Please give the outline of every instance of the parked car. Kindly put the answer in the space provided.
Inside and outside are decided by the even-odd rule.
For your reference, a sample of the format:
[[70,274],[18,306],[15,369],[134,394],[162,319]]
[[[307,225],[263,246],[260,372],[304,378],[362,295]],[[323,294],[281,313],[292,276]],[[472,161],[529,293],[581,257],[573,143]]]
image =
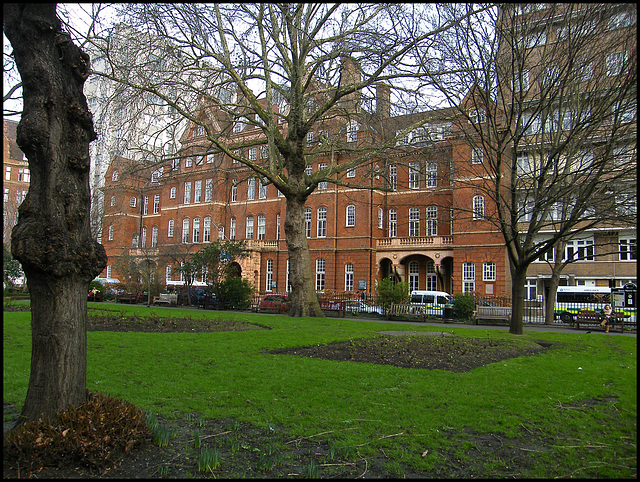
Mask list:
[[288,294],[267,294],[263,298],[258,305],[257,312],[268,312],[279,313],[288,312],[291,304],[288,298]]
[[371,305],[365,301],[354,299],[343,301],[345,305],[345,311],[353,313],[353,312],[364,313],[373,313],[382,315],[384,310],[380,307]]

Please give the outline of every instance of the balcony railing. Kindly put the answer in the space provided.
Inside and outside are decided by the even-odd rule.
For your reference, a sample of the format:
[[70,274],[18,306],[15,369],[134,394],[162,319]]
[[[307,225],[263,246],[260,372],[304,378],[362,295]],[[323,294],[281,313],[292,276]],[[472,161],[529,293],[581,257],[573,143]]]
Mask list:
[[414,249],[419,247],[432,248],[444,246],[451,246],[453,243],[453,236],[412,236],[408,237],[383,238],[377,241],[377,248],[400,249],[404,248],[409,249]]

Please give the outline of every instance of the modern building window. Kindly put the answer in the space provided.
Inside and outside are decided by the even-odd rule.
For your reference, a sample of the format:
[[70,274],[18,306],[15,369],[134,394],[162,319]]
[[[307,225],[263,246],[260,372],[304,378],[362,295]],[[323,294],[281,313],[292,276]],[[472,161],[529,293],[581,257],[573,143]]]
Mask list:
[[182,234],[182,243],[187,244],[189,241],[189,220],[190,219],[187,218],[183,219]]
[[200,218],[194,218],[193,221],[193,236],[192,234],[193,243],[200,243]]
[[250,178],[246,181],[248,182],[247,195],[247,200],[254,200],[255,198],[255,178]]
[[353,291],[354,287],[354,267],[352,263],[347,263],[345,266],[345,291],[350,292],[348,291]]
[[151,247],[157,247],[158,235],[158,227],[156,226],[155,225],[152,229],[152,234]]
[[168,237],[173,237],[174,235],[174,220],[172,219],[171,218],[168,222],[167,238]]
[[254,231],[254,220],[253,216],[247,216],[246,221],[246,239],[253,239]]
[[273,281],[273,262],[272,258],[267,260],[266,271],[265,290],[269,292],[272,291]]
[[211,179],[206,179],[205,184],[205,202],[210,202],[212,201],[213,183],[213,179],[209,178]]
[[411,291],[419,290],[419,263],[416,261],[410,261],[408,268],[408,281]]
[[172,199],[176,198],[176,191],[177,191],[176,187],[171,187],[170,192],[170,199]]
[[572,240],[568,241],[565,248],[564,259],[567,260],[590,261],[594,261],[594,243],[593,239],[584,239],[580,240]]
[[207,217],[204,218],[203,227],[203,243],[207,243],[211,242],[211,218],[207,216]]
[[409,236],[420,236],[420,208],[409,208]]
[[311,238],[311,216],[312,212],[311,208],[305,208],[305,230],[307,238]]
[[266,219],[265,215],[261,214],[260,216],[259,214],[257,220],[258,224],[257,239],[259,240],[263,240],[265,239],[266,229]]
[[159,212],[160,196],[159,194],[155,194],[154,196],[153,213],[154,214],[158,214]]
[[319,207],[317,211],[317,237],[327,237],[327,207]]
[[496,281],[496,263],[494,262],[484,262],[483,265],[483,281]]
[[619,240],[620,258],[619,256],[620,261],[637,261],[637,242],[636,238],[620,238]]
[[191,182],[189,181],[190,182],[185,182],[184,189],[184,204],[189,204],[191,201]]
[[473,220],[480,220],[484,219],[484,196],[478,195],[473,197]]
[[356,216],[356,214],[355,205],[348,205],[346,209],[346,225],[347,227],[351,227],[355,226]]
[[389,208],[389,230],[388,237],[396,237],[397,235],[397,211],[395,208],[391,208],[390,210]]
[[324,290],[325,286],[325,266],[326,264],[324,259],[320,258],[316,260],[316,291],[320,292]]
[[475,263],[469,262],[464,262],[462,268],[463,266],[463,274],[462,278],[463,282],[463,293],[466,293],[475,291]]
[[437,226],[437,206],[428,206],[426,209],[426,218],[425,216],[426,229],[425,236],[437,236],[438,231]]
[[201,180],[197,180],[194,184],[194,203],[200,203],[201,201],[202,182]]
[[525,282],[524,292],[525,290],[524,296],[525,300],[529,301],[533,301],[537,300],[537,279],[527,279]]
[[409,189],[420,189],[420,162],[409,162]]

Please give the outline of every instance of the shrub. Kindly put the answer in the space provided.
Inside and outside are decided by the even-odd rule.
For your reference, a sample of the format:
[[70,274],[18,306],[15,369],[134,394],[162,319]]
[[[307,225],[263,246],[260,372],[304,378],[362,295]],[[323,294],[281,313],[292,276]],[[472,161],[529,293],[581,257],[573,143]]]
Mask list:
[[455,315],[458,318],[467,320],[471,318],[475,309],[475,299],[473,295],[469,293],[456,293],[453,299],[453,307]]
[[230,276],[216,288],[216,296],[217,300],[224,308],[231,309],[240,309],[238,310],[248,309],[251,305],[254,292],[253,287],[249,281],[240,277]]
[[408,302],[410,294],[410,287],[408,283],[402,282],[395,283],[389,278],[385,278],[379,282],[376,291],[376,304],[382,307],[386,313],[392,304]]
[[5,467],[20,467],[21,471],[27,470],[28,476],[38,473],[43,467],[58,466],[62,463],[86,466],[91,471],[99,471],[120,459],[122,454],[129,451],[135,446],[151,438],[147,427],[144,412],[131,403],[94,392],[87,392],[87,401],[77,407],[59,411],[52,422],[41,420],[26,422],[8,433],[4,441],[4,459]]

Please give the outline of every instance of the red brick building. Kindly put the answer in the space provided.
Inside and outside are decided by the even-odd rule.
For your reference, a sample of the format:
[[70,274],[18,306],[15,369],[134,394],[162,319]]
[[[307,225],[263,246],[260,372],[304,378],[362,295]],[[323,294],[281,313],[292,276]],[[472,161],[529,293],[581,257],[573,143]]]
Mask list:
[[27,161],[22,151],[18,146],[16,140],[16,131],[18,122],[7,120],[3,120],[3,187],[4,191],[3,204],[3,243],[9,247],[11,240],[11,231],[17,222],[18,214],[18,208],[26,196],[29,188],[30,180],[30,173]]
[[[478,211],[490,208],[468,182],[457,184],[456,172],[468,174],[473,163],[471,148],[456,131],[453,108],[392,118],[388,113],[388,87],[378,86],[378,111],[374,115],[364,112],[356,126],[337,119],[306,139],[310,150],[327,134],[341,139],[343,147],[370,145],[381,141],[379,132],[407,129],[421,117],[431,119],[421,128],[410,130],[405,138],[370,164],[347,171],[343,180],[369,189],[355,189],[331,183],[321,183],[307,201],[306,222],[317,291],[373,292],[376,282],[391,275],[410,283],[413,289],[443,290],[452,293],[470,291],[496,295],[508,293],[509,283],[503,239]],[[107,172],[104,190],[103,244],[110,258],[103,276],[119,278],[116,259],[123,254],[156,257],[166,284],[181,284],[166,253],[172,251],[192,251],[218,237],[247,241],[251,256],[240,264],[241,275],[250,280],[259,291],[285,291],[288,281],[288,254],[284,233],[285,199],[272,184],[263,185],[247,167],[228,156],[208,150],[203,126],[192,125],[182,136],[182,157],[149,168],[116,156]],[[253,138],[257,145],[241,153],[252,160],[270,155],[260,128],[252,124],[240,125],[210,107],[201,110],[201,121],[216,132],[227,131],[230,144]],[[317,156],[307,167],[309,174],[324,168],[329,159]],[[331,162],[342,163],[350,159],[349,149],[336,149]]]

